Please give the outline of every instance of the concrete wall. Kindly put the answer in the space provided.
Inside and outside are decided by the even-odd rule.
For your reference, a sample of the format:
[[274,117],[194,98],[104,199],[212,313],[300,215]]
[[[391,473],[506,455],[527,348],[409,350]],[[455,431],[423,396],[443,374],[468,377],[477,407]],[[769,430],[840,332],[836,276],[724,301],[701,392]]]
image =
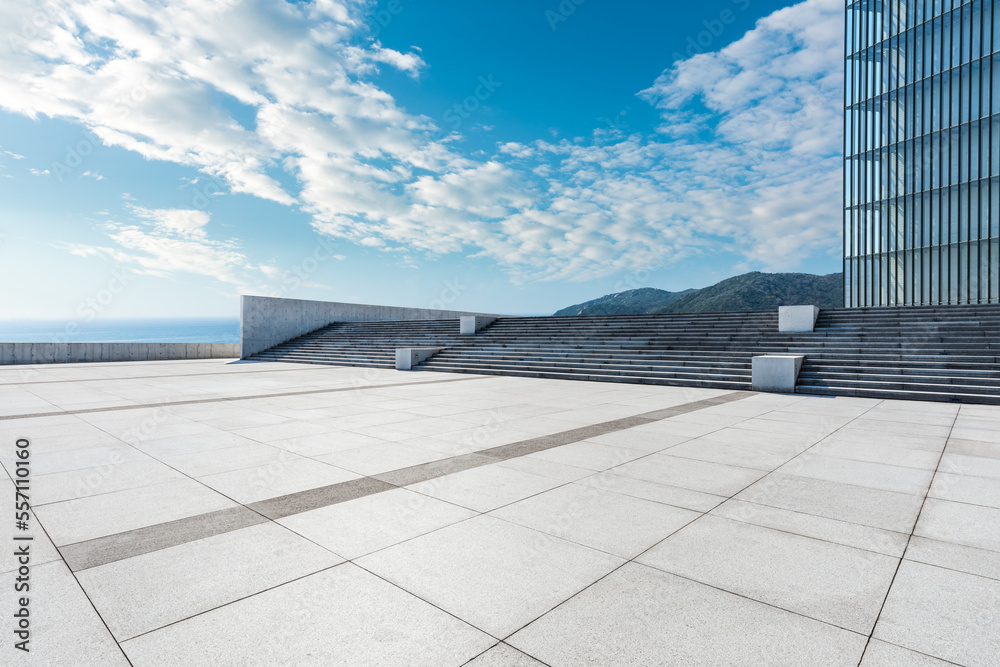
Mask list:
[[433,319],[455,319],[455,332],[459,332],[459,318],[464,315],[496,316],[483,313],[344,303],[243,295],[241,299],[241,348],[240,357],[244,358],[322,327],[335,322],[390,321]]
[[37,343],[0,343],[0,365],[126,361],[171,360],[225,358],[238,358],[240,345],[233,343]]

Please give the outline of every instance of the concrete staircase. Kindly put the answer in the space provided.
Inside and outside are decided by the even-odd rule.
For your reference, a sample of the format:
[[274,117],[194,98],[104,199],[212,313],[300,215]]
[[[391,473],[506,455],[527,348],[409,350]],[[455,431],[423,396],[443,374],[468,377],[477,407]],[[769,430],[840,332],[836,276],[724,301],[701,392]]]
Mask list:
[[346,323],[334,324],[258,354],[253,359],[339,365],[393,368],[396,347],[444,347],[443,351],[420,364],[418,370],[701,387],[738,390],[751,388],[751,358],[766,354],[806,354],[797,389],[799,393],[1000,404],[1000,305],[912,308],[843,309],[822,311],[813,333],[778,333],[776,311],[729,313],[568,317],[504,317],[472,336],[460,336],[458,320]]
[[251,359],[260,360],[350,366],[385,368],[395,368],[395,349],[401,347],[458,347],[475,343],[475,336],[460,336],[458,319],[438,320],[341,323],[335,323],[253,355]]
[[822,311],[817,322],[816,333],[795,350],[806,355],[796,393],[906,399],[937,400],[1000,404],[1000,305],[843,309]]
[[[777,312],[762,312],[674,315],[502,318],[478,333],[476,345],[446,349],[421,365],[421,369],[465,373],[509,375],[525,377],[608,381],[749,390],[751,382],[751,362],[755,345],[772,338],[784,338],[777,333]],[[779,339],[776,350],[784,347]]]

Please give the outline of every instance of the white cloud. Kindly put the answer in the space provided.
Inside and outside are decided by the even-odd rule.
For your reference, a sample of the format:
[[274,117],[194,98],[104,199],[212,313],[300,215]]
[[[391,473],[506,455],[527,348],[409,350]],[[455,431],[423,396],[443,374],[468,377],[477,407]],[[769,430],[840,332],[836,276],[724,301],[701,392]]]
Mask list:
[[40,170],[33,168],[29,168],[28,170],[32,175],[41,176],[46,176],[50,175],[50,171],[48,169]]
[[[464,155],[430,118],[409,114],[370,79],[378,67],[392,67],[416,79],[427,65],[416,47],[404,54],[372,42],[358,46],[365,0],[324,0],[302,3],[170,1],[52,0],[43,12],[48,22],[36,27],[36,7],[4,2],[0,14],[4,25],[32,27],[19,38],[0,43],[0,107],[34,117],[41,114],[79,121],[104,142],[153,158],[192,166],[235,191],[306,210],[317,233],[401,254],[462,252],[490,257],[525,279],[584,279],[720,249],[741,253],[751,265],[792,269],[801,255],[835,247],[840,225],[840,104],[843,4],[840,0],[809,0],[767,16],[743,38],[721,50],[677,62],[639,95],[662,111],[663,122],[656,133],[597,130],[591,140],[541,140],[531,143],[499,143],[495,156]],[[235,284],[242,271],[256,271],[242,252],[226,242],[210,241],[198,211],[133,209],[136,221],[108,228],[112,238],[151,271],[198,270]]]
[[104,180],[104,176],[98,173],[87,170],[81,174],[81,177],[89,177],[99,181]]
[[86,257],[106,257],[141,274],[166,277],[181,273],[203,275],[242,288],[254,283],[261,275],[270,276],[269,267],[252,265],[243,251],[240,243],[234,240],[215,240],[208,237],[205,229],[210,221],[210,215],[204,211],[179,209],[150,209],[129,205],[133,218],[125,222],[111,221],[100,224],[98,228],[115,243],[115,247],[64,243],[55,244],[76,255]]

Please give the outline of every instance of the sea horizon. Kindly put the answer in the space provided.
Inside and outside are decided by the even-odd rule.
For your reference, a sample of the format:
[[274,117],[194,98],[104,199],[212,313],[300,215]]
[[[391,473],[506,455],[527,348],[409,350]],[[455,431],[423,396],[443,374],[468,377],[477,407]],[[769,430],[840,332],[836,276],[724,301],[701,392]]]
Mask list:
[[239,343],[240,322],[238,317],[157,317],[153,318],[103,318],[90,321],[36,318],[0,319],[0,343],[98,343],[121,342],[164,343]]

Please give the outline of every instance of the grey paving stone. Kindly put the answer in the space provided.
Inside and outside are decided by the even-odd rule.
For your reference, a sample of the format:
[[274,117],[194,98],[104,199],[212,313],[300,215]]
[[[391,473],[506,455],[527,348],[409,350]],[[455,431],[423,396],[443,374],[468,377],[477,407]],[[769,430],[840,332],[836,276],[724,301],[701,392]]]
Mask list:
[[265,522],[265,517],[242,506],[234,507],[149,526],[59,547],[59,552],[72,570],[78,571],[152,552]]
[[959,438],[950,438],[948,442],[948,452],[952,454],[959,454],[987,458],[1000,459],[1000,444],[978,440],[965,439]]
[[395,489],[279,519],[280,524],[347,559],[353,559],[475,516],[476,512],[404,489]]
[[938,471],[933,482],[929,493],[929,497],[991,507],[1000,509],[1000,480],[966,475],[959,475]]
[[897,558],[713,516],[704,516],[639,557],[638,562],[686,577],[857,632],[868,634],[873,626],[897,565]]
[[985,577],[1000,580],[1000,552],[993,551],[925,538],[914,535],[911,539],[907,548],[905,557],[910,560]]
[[808,445],[791,446],[773,443],[768,436],[760,437],[761,442],[753,442],[756,438],[747,438],[740,435],[737,429],[729,429],[728,433],[715,433],[671,447],[668,451],[668,455],[703,461],[738,466],[766,471],[773,470],[804,450]]
[[106,464],[94,467],[37,476],[32,479],[33,493],[32,500],[34,505],[41,505],[83,497],[147,486],[183,478],[181,473],[154,459],[124,461],[114,457],[108,460]]
[[77,573],[79,581],[115,637],[122,641],[343,562],[342,558],[274,523],[268,522],[88,569]]
[[606,445],[587,441],[581,441],[545,450],[530,455],[531,457],[589,469],[593,471],[602,471],[648,455],[646,451],[629,449],[622,447]]
[[344,469],[364,475],[373,476],[380,474],[447,458],[447,453],[420,448],[404,442],[390,442],[383,444],[375,444],[349,450],[344,450],[316,457],[316,459]]
[[661,454],[653,454],[647,457],[613,468],[615,474],[722,496],[731,496],[759,479],[764,475],[763,471],[746,468],[699,461]]
[[818,455],[807,452],[796,458],[779,468],[778,472],[829,481],[845,483],[883,490],[922,496],[926,493],[933,475],[931,471],[877,463],[857,461]]
[[630,667],[637,665],[740,667],[765,667],[840,666],[857,664],[864,648],[866,637],[645,566],[629,563],[509,638],[508,643],[553,666],[592,665]]
[[473,453],[450,457],[446,457],[413,466],[396,469],[374,475],[375,478],[396,486],[405,486],[426,481],[495,463],[497,459]]
[[986,667],[996,664],[996,658],[1000,653],[1000,633],[995,632],[1000,625],[1000,581],[910,561],[903,559],[873,637],[919,652],[969,667]]
[[1000,481],[1000,459],[996,458],[953,453],[946,451],[939,466],[939,471],[949,473],[982,477]]
[[928,498],[925,503],[914,533],[919,536],[957,544],[1000,552],[1000,509]]
[[593,470],[536,458],[529,456],[501,460],[493,465],[519,471],[542,476],[565,482],[577,481],[594,474]]
[[495,643],[494,639],[446,613],[348,562],[125,642],[122,646],[135,666],[210,665],[224,667],[256,664],[273,665],[282,664],[354,667],[397,665],[428,667],[463,664]]
[[15,612],[17,599],[21,595],[14,590],[16,572],[11,572],[0,575],[0,607],[3,611],[7,628],[0,650],[0,663],[11,666],[28,666],[98,665],[112,667],[127,667],[129,664],[84,593],[63,562],[58,561],[35,565],[31,572],[29,603],[31,640],[28,653],[15,649],[12,617]]
[[499,643],[468,663],[463,667],[545,667],[544,664],[505,643]]
[[784,474],[775,472],[766,477],[736,496],[742,500],[907,534],[911,533],[922,503],[922,498],[908,494],[897,493],[843,483]]
[[561,485],[563,482],[549,477],[528,473],[496,465],[487,465],[433,478],[406,487],[416,492],[481,512],[486,512]]
[[283,450],[259,443],[234,447],[163,457],[163,462],[192,477],[199,477],[264,465],[281,460],[288,461],[300,458]]
[[838,458],[916,468],[923,470],[935,471],[940,457],[939,452],[876,444],[871,442],[865,443],[842,441],[823,441],[814,446],[810,451],[811,453]]
[[[31,561],[34,565],[38,565],[60,559],[59,553],[45,533],[33,512],[28,511],[28,520],[29,530],[25,531],[18,530],[13,516],[9,516],[8,520],[0,521],[0,542],[4,547],[0,552],[0,574],[16,570],[19,564],[14,551],[19,545],[13,538],[28,536],[32,537],[30,547]],[[0,497],[5,498],[10,503],[9,508],[13,512],[15,500],[15,485],[5,476],[0,476]]]
[[666,485],[614,474],[610,472],[602,472],[579,480],[580,484],[592,486],[613,492],[654,501],[700,512],[707,512],[727,499],[725,497],[673,486]]
[[[38,476],[108,465],[116,462],[150,460],[147,455],[128,445],[119,443],[89,447],[46,452],[32,452],[32,474]],[[4,466],[10,474],[14,474],[14,463],[13,448],[9,447],[0,456]]]
[[183,478],[159,484],[70,500],[37,507],[35,511],[55,545],[61,546],[207,513],[237,506],[233,501],[193,480]]
[[655,452],[663,450],[691,439],[690,436],[671,435],[667,434],[651,433],[637,429],[628,429],[621,431],[615,432],[587,439],[591,442],[640,450],[650,452]]
[[241,503],[248,504],[267,499],[326,486],[359,478],[360,475],[319,461],[297,457],[289,454],[287,458],[281,456],[268,464],[200,477],[200,482]]
[[570,597],[623,563],[622,559],[488,516],[481,516],[442,529],[359,559],[356,563],[498,638],[503,638]]
[[906,550],[909,535],[789,510],[733,499],[725,502],[711,511],[712,515],[814,538],[900,558]]
[[392,485],[373,478],[363,477],[357,479],[255,502],[249,508],[273,520],[347,501],[396,488]]
[[632,558],[698,517],[699,513],[588,486],[575,484],[568,484],[493,511],[491,515],[523,526],[625,558]]
[[955,663],[947,662],[878,640],[872,639],[869,644],[859,667],[946,667]]

